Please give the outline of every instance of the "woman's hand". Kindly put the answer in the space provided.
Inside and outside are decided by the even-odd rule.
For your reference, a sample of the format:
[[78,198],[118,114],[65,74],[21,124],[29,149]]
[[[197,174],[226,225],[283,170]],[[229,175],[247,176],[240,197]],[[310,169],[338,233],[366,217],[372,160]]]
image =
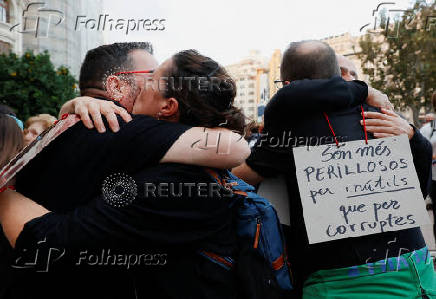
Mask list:
[[78,97],[65,103],[61,108],[60,115],[67,113],[72,114],[78,114],[81,118],[82,121],[87,128],[91,129],[95,126],[99,133],[104,133],[106,130],[101,116],[104,115],[112,131],[116,133],[119,129],[119,125],[116,114],[120,115],[124,121],[128,122],[132,120],[132,118],[128,112],[124,108],[117,106],[113,101],[101,100],[86,96]]
[[[396,136],[406,134],[410,140],[414,134],[414,129],[407,121],[402,118],[397,114],[391,110],[387,109],[380,109],[384,113],[372,112],[365,112],[365,119],[366,127],[367,131],[373,133],[375,138],[380,138]],[[361,123],[363,126],[363,119]]]

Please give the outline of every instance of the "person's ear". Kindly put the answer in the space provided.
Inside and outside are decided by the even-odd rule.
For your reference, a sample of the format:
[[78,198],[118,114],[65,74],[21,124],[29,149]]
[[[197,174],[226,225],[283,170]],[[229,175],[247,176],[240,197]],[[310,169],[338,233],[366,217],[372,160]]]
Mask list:
[[177,119],[178,115],[179,109],[178,101],[174,98],[166,98],[168,99],[164,99],[163,106],[161,106],[160,113],[160,114],[164,120],[165,119],[172,120]]
[[107,77],[106,82],[106,89],[109,97],[113,100],[118,102],[122,100],[123,95],[121,91],[121,83],[119,77],[112,75],[111,75]]
[[130,96],[131,89],[130,85],[125,81],[120,79],[118,76],[110,75],[106,80],[106,89],[108,94],[110,98],[116,101],[120,102]]

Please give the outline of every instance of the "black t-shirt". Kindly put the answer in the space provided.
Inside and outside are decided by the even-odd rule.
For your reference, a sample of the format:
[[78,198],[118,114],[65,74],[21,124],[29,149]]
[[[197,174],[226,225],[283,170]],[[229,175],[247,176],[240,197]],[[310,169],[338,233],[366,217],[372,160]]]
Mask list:
[[[117,207],[110,204],[106,195],[100,195],[88,203],[65,214],[52,212],[27,223],[16,243],[16,250],[24,254],[41,239],[45,240],[38,249],[42,252],[49,252],[49,248],[66,249],[61,259],[50,265],[51,280],[56,281],[56,287],[47,290],[48,285],[42,275],[33,275],[31,280],[25,280],[35,294],[49,296],[54,296],[66,293],[84,298],[93,298],[97,292],[107,298],[116,298],[116,294],[125,294],[123,298],[134,298],[131,291],[134,285],[137,298],[146,298],[152,294],[154,298],[232,298],[236,289],[233,271],[224,268],[206,259],[196,252],[203,250],[225,257],[233,257],[236,249],[236,238],[234,210],[236,206],[232,198],[226,197],[224,193],[214,192],[211,184],[216,184],[213,178],[200,167],[170,163],[158,165],[135,173],[125,174],[133,179],[137,190],[137,196],[128,206]],[[115,253],[130,256],[148,255],[151,265],[132,265],[130,270],[121,260],[114,266],[103,264]],[[74,282],[62,278],[62,275],[74,273]],[[104,265],[94,265],[91,256],[98,257],[102,256],[98,262]],[[129,182],[126,176],[121,181]]]
[[[328,116],[335,133],[341,142],[364,139],[364,132],[360,123],[361,117],[361,106],[347,107],[333,111],[321,105],[300,111],[293,111],[292,117],[283,117],[285,107],[291,102],[298,107],[298,102],[304,102],[305,98],[287,97],[286,90],[276,95],[267,106],[265,113],[265,138],[261,138],[253,148],[252,153],[246,162],[255,171],[265,177],[271,177],[280,174],[284,174],[287,180],[289,197],[290,221],[290,229],[288,233],[288,247],[291,265],[301,279],[300,284],[311,273],[321,269],[329,269],[364,264],[369,258],[373,261],[380,260],[386,257],[387,251],[392,256],[397,256],[401,248],[412,251],[424,247],[425,243],[420,229],[416,228],[393,232],[388,232],[356,238],[351,238],[309,245],[302,210],[302,206],[297,182],[295,174],[295,167],[292,146],[296,144],[300,146],[304,144],[314,136],[319,144],[334,143],[329,126],[322,112],[324,108],[329,111]],[[431,146],[426,142],[421,134],[416,130],[415,135],[410,142],[415,165],[421,185],[422,193],[426,193],[431,163]],[[283,132],[291,132],[289,146],[275,146],[274,137],[283,138]],[[363,105],[364,111],[379,111],[365,104]],[[322,94],[330,99],[334,92]],[[369,139],[373,138],[373,134],[368,134]]]
[[[191,250],[194,246],[226,256],[233,255],[235,230],[231,229],[232,216],[231,209],[235,202],[230,198],[218,192],[212,192],[217,185],[212,177],[205,171],[203,167],[171,163],[163,163],[134,173],[128,172],[121,177],[114,173],[112,177],[115,184],[121,183],[124,190],[134,186],[136,196],[128,193],[124,198],[129,197],[132,201],[127,200],[125,206],[118,206],[110,199],[111,193],[100,194],[85,204],[65,213],[51,212],[27,222],[16,243],[16,249],[24,248],[40,238],[45,238],[48,245],[70,249],[91,248],[111,248],[120,249],[140,247],[145,244],[148,248],[174,247],[179,251]],[[52,199],[62,200],[62,195]]]
[[100,193],[103,181],[109,174],[119,172],[134,172],[144,168],[158,164],[161,159],[176,140],[190,127],[179,123],[173,123],[157,120],[145,115],[134,115],[133,120],[127,123],[119,118],[120,132],[114,133],[108,129],[105,133],[101,134],[95,129],[88,129],[80,121],[56,138],[22,169],[17,175],[16,187],[19,192],[52,211],[59,212],[65,212],[85,203]]
[[[191,127],[182,124],[156,120],[148,116],[140,115],[133,115],[133,120],[127,123],[118,117],[121,131],[114,133],[108,129],[106,133],[100,134],[94,129],[89,129],[79,122],[64,132],[54,140],[35,157],[17,174],[16,187],[19,192],[54,212],[65,213],[72,210],[76,207],[87,204],[91,199],[101,193],[102,183],[107,176],[113,173],[132,173],[151,166],[157,165],[168,150],[179,137]],[[2,281],[2,287],[21,280],[13,275],[4,275],[8,277]],[[1,252],[9,254],[11,250],[9,245],[2,234]],[[6,259],[3,254],[0,264],[6,264]],[[10,289],[12,299],[15,295],[14,290]],[[0,298],[2,294],[3,290],[0,286]]]

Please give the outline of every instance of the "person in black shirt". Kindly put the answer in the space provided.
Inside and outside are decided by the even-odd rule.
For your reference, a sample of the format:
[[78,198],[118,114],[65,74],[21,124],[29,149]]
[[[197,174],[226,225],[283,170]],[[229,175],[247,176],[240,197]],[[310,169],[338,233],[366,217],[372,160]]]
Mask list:
[[[17,174],[16,189],[52,211],[59,213],[71,212],[75,208],[89,203],[90,199],[100,194],[103,181],[108,176],[116,172],[133,173],[154,166],[161,162],[175,162],[227,168],[238,165],[249,153],[248,147],[238,134],[224,128],[208,129],[155,119],[145,115],[128,115],[119,105],[124,105],[130,112],[133,108],[134,99],[144,96],[144,78],[139,75],[124,74],[120,76],[108,76],[109,72],[153,69],[157,65],[152,55],[148,51],[149,45],[141,43],[125,43],[103,46],[88,52],[81,70],[81,81],[82,95],[92,95],[101,99],[117,99],[117,103],[97,100],[107,105],[102,108],[112,107],[126,119],[132,121],[120,123],[118,132],[106,132],[101,134],[95,130],[90,130],[80,121],[55,139],[46,147]],[[17,269],[2,281],[0,292],[4,290],[4,297],[19,298],[19,294],[33,289],[20,287],[27,280],[21,275],[22,269]],[[222,136],[221,146],[230,148],[228,153],[218,153],[215,146],[200,149],[207,137],[215,138]],[[32,275],[26,279],[36,287],[48,277],[62,286],[59,282],[60,276],[49,275]],[[118,276],[126,286],[131,285],[131,278]],[[109,274],[102,273],[100,279],[109,281],[113,280]],[[81,273],[81,284],[90,278]],[[108,123],[115,119],[108,116]],[[104,131],[95,123],[100,132]],[[106,84],[102,83],[106,77]],[[33,243],[29,248],[37,245]]]
[[[222,275],[222,267],[199,261],[198,255],[193,255],[192,247],[207,250],[225,256],[231,255],[234,248],[231,225],[231,213],[227,206],[225,199],[195,201],[195,198],[184,198],[180,203],[164,199],[152,199],[141,196],[143,190],[139,190],[137,199],[132,204],[122,208],[115,208],[105,203],[100,194],[91,201],[84,197],[84,205],[62,214],[56,211],[50,212],[38,205],[17,208],[30,212],[21,224],[27,223],[24,228],[18,226],[19,237],[16,244],[16,250],[30,247],[43,236],[45,241],[44,245],[57,248],[120,248],[124,249],[141,248],[163,249],[172,253],[168,258],[187,254],[190,258],[180,258],[174,265],[174,259],[168,269],[164,268],[157,272],[152,271],[149,276],[136,276],[146,282],[151,276],[153,283],[144,284],[159,293],[160,297],[180,298],[182,289],[186,293],[194,292],[186,284],[196,276],[196,286],[204,293],[209,290],[211,296],[226,297],[225,293],[232,293],[232,278],[228,275]],[[210,93],[195,89],[187,96],[182,92],[188,87],[184,85],[162,94],[154,89],[147,90],[136,102],[133,110],[142,113],[160,113],[160,117],[175,120],[193,125],[216,126],[225,122],[235,129],[242,129],[243,122],[237,119],[237,109],[230,113],[235,91],[233,82],[215,62],[192,51],[187,51],[178,54],[161,66],[153,76],[156,80],[162,77],[180,77],[180,72],[198,76],[205,75],[221,77],[223,91],[213,89]],[[138,186],[143,186],[145,182],[150,183],[169,182],[190,182],[211,183],[211,178],[204,177],[204,171],[188,166],[172,165],[161,165],[131,174]],[[348,101],[363,102],[366,97],[366,85],[362,84],[339,82],[338,87],[339,91],[335,96],[335,101],[348,105]],[[194,258],[196,266],[204,269],[194,275],[194,268],[183,269],[181,265]],[[13,216],[15,222],[17,218],[10,209],[6,214],[2,213],[3,226],[7,221],[8,215]],[[163,291],[165,284],[175,283],[178,274],[178,287]],[[295,91],[302,93],[313,83],[307,82]],[[61,201],[62,195],[51,195],[48,199],[52,201]],[[217,118],[212,111],[226,111]],[[203,60],[203,68],[198,69],[198,59]],[[198,273],[209,278],[205,281],[197,277]],[[162,108],[150,112],[145,110],[158,106]],[[215,284],[215,289],[211,290],[207,282]],[[168,281],[163,278],[168,275],[175,278]],[[229,83],[233,85],[232,89],[227,88]],[[185,276],[179,271],[188,271]],[[134,289],[138,290],[138,279]],[[311,99],[315,102],[320,99]],[[15,240],[16,236],[10,239]]]
[[[291,147],[275,147],[270,145],[271,136],[280,136],[284,132],[292,131],[292,137],[307,140],[315,136],[321,144],[333,143],[333,138],[320,138],[332,135],[322,113],[305,104],[305,98],[292,96],[291,91],[299,81],[293,81],[301,79],[338,78],[340,72],[332,49],[322,42],[308,42],[292,43],[284,55],[281,68],[282,79],[291,83],[279,90],[267,105],[265,112],[265,130],[270,134],[267,140],[259,141],[244,165],[234,169],[234,173],[251,183],[258,183],[262,178],[284,174],[287,180],[289,195],[290,225],[288,229],[288,242],[289,259],[297,279],[297,288],[301,292],[306,278],[320,270],[334,269],[366,264],[368,260],[375,261],[390,257],[397,257],[406,250],[411,252],[425,247],[425,242],[419,228],[390,232],[309,245],[304,222],[301,201],[295,173],[295,165]],[[325,109],[337,136],[343,136],[342,142],[364,139],[364,132],[361,126],[361,108],[359,104],[344,108],[331,107]],[[408,133],[415,166],[418,174],[422,192],[425,197],[431,162],[431,148],[421,134],[413,127],[407,125],[405,130],[391,130],[390,133],[397,134]],[[364,104],[363,109],[369,113],[376,114],[379,110]],[[291,103],[299,108],[292,110],[288,108]],[[321,296],[328,296],[328,289]],[[371,133],[367,138],[374,138]],[[390,117],[396,114],[390,113]]]

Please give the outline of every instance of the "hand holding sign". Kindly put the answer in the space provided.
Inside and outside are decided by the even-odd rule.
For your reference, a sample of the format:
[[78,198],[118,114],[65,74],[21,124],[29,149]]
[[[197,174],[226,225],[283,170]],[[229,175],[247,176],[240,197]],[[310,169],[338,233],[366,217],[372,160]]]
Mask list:
[[401,230],[431,223],[426,210],[407,137],[404,135],[370,141],[366,145],[362,140],[350,142],[339,148],[332,144],[307,148],[303,147],[294,148],[296,171],[308,237],[311,244],[344,238],[361,236],[388,231]]

